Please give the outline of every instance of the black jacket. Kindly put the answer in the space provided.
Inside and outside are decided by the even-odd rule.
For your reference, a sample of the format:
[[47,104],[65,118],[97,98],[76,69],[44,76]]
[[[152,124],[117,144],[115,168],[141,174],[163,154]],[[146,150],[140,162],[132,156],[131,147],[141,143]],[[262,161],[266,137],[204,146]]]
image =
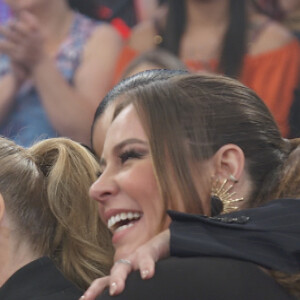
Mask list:
[[83,292],[66,279],[49,258],[43,257],[32,262],[26,265],[13,274],[0,289],[0,299],[3,300],[77,300],[82,296]]
[[157,263],[155,277],[150,280],[141,280],[138,271],[131,274],[126,283],[126,290],[120,295],[111,299],[107,291],[97,300],[113,299],[118,300],[141,299],[146,300],[159,299],[216,300],[238,299],[249,300],[281,300],[294,299],[272,278],[263,271],[259,266],[270,269],[282,271],[289,273],[296,273],[300,271],[300,200],[294,199],[279,199],[258,208],[243,210],[211,218],[197,215],[169,212],[172,222],[170,227],[171,233],[171,255],[186,257],[184,258],[170,258]]
[[130,274],[126,282],[126,287],[124,292],[118,296],[114,297],[110,297],[107,290],[96,300],[203,300],[289,300],[293,299],[274,280],[255,265],[253,264],[233,259],[209,257],[175,258],[174,257],[158,262],[156,266],[156,270],[154,278],[147,280],[142,280],[138,272],[134,272]]
[[266,205],[255,208],[238,211],[210,218],[211,217],[173,212],[169,213],[172,219],[170,228],[171,234],[171,240],[170,244],[171,256],[179,256],[183,257],[200,256],[226,257],[255,263],[265,268],[290,273],[296,273],[300,272],[300,199],[279,199],[271,201]]

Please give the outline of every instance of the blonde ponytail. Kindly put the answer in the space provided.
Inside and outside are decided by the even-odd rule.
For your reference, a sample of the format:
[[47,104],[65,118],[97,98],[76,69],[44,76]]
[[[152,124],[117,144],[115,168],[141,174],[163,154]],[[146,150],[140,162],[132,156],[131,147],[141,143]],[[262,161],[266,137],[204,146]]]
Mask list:
[[55,220],[53,233],[52,237],[48,237],[50,243],[44,243],[44,247],[43,252],[51,257],[67,278],[74,282],[80,288],[85,289],[90,285],[91,281],[97,278],[108,274],[112,263],[113,253],[110,234],[105,226],[100,220],[96,203],[88,197],[89,186],[96,180],[96,175],[99,171],[97,162],[92,155],[86,148],[75,142],[64,138],[56,138],[42,141],[28,149],[37,164],[44,174],[45,180],[46,200],[53,215]]

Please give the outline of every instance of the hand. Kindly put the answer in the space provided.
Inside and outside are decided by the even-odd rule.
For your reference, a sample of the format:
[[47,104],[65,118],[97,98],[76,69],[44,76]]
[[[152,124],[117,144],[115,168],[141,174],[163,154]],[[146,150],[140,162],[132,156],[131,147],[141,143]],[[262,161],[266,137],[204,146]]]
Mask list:
[[0,52],[9,56],[12,62],[22,67],[27,72],[31,72],[34,67],[46,56],[44,49],[44,38],[42,33],[37,19],[33,15],[28,12],[22,12],[17,20],[10,21],[6,27],[0,27],[0,33],[5,38],[0,41]]
[[14,76],[16,87],[16,89],[20,89],[19,88],[29,76],[29,74],[25,68],[19,64],[12,62],[11,63],[11,71],[13,78]]
[[159,234],[140,247],[133,253],[129,256],[125,258],[117,260],[111,270],[110,276],[97,279],[94,281],[85,293],[80,299],[89,300],[93,300],[102,293],[105,288],[109,286],[110,295],[116,295],[121,293],[125,287],[125,281],[129,273],[135,270],[140,270],[140,272],[142,279],[148,279],[154,276],[155,270],[155,262],[165,257],[169,256],[170,242],[170,233],[169,229]]

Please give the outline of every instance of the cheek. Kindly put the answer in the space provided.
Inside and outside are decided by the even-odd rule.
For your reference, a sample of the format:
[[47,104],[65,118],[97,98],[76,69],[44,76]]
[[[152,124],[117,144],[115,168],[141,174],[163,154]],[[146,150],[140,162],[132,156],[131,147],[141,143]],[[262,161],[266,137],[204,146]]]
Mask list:
[[156,179],[153,170],[151,162],[146,162],[137,167],[129,172],[124,178],[123,183],[127,193],[132,198],[136,200],[143,211],[143,213],[153,219],[154,218],[158,220],[160,219],[159,216],[162,216],[163,204]]
[[100,218],[102,221],[103,222],[106,224],[106,222],[104,216],[104,209],[103,205],[102,205],[99,203],[97,203],[98,209],[98,214]]

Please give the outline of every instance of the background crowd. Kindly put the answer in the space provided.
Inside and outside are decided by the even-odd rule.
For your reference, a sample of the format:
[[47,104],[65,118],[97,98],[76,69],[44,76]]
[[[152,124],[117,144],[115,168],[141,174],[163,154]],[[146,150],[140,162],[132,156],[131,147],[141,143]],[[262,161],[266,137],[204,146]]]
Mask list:
[[[128,72],[127,68],[132,68],[132,61],[143,54],[156,49],[163,49],[173,60],[178,59],[183,63],[168,68],[186,68],[192,72],[208,72],[224,74],[238,79],[247,86],[251,88],[263,99],[275,118],[283,136],[288,137],[299,136],[299,75],[300,71],[299,30],[299,0],[279,1],[272,0],[266,1],[253,0],[239,1],[196,1],[192,0],[160,1],[124,0],[112,1],[90,0],[85,2],[72,0],[68,1],[33,1],[26,6],[12,0],[1,1],[2,21],[3,25],[1,31],[3,37],[0,47],[2,55],[0,59],[1,95],[0,131],[2,135],[12,138],[21,145],[29,146],[35,141],[43,138],[59,136],[68,136],[75,140],[88,144],[91,120],[96,107],[108,90],[123,77],[148,68],[169,67],[160,63],[142,64],[135,70]],[[159,61],[166,61],[162,54],[155,54]]]
[[[299,230],[299,145],[300,131],[300,0],[12,0],[0,0],[0,161],[3,166],[0,171],[0,298],[9,300],[26,295],[39,298],[44,292],[51,299],[77,299],[88,289],[84,296],[88,300],[95,299],[106,286],[110,289],[98,299],[106,299],[123,291],[125,279],[130,272],[139,269],[143,279],[154,276],[154,264],[158,259],[170,256],[185,256],[187,260],[168,259],[158,266],[157,279],[144,284],[135,273],[129,279],[128,288],[120,299],[146,298],[148,289],[157,291],[157,297],[183,298],[180,281],[189,286],[188,276],[200,276],[202,284],[190,285],[188,298],[218,299],[222,293],[231,298],[243,296],[243,299],[300,299]],[[234,239],[235,249],[231,250],[224,236]],[[173,278],[170,270],[183,269],[180,277]],[[40,282],[40,290],[30,284],[33,279]],[[198,270],[205,270],[211,265],[210,276]],[[211,275],[220,290],[210,284]],[[161,296],[162,284],[168,293]],[[210,259],[197,259],[209,255]],[[257,236],[262,243],[254,242]],[[240,289],[233,289],[237,282]],[[201,231],[207,225],[208,231]]]

